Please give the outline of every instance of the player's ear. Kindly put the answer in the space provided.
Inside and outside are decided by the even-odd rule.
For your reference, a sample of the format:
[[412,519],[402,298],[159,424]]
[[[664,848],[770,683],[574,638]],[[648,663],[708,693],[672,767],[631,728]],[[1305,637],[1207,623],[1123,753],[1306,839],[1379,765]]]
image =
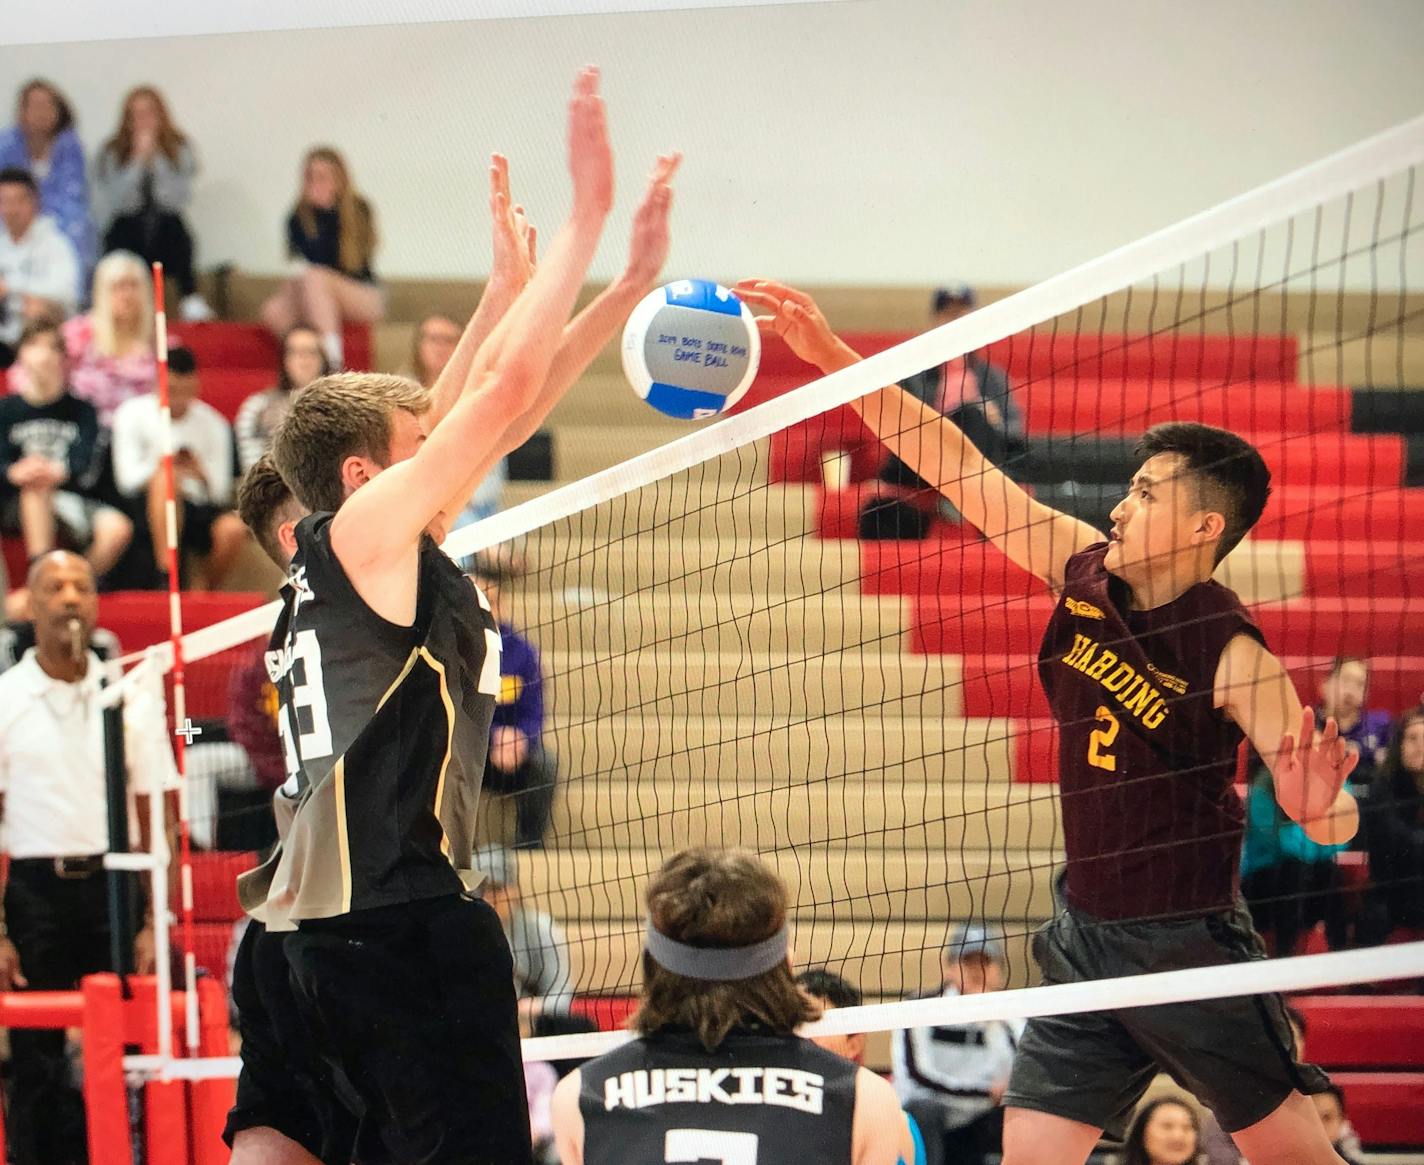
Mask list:
[[353,454],[349,456],[342,462],[341,475],[343,493],[347,496],[371,480],[375,475],[374,463],[365,456]]
[[1194,532],[1193,541],[1198,544],[1218,541],[1224,536],[1226,521],[1221,513],[1213,511],[1202,511],[1197,516],[1197,524]]
[[276,531],[276,540],[289,560],[295,555],[297,547],[295,535],[295,527],[298,520],[294,519],[281,522]]

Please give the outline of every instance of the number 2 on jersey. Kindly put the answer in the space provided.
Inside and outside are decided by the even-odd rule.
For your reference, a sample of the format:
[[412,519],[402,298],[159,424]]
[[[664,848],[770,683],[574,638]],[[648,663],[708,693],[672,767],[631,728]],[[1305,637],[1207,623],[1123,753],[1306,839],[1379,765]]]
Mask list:
[[668,1165],[711,1161],[721,1165],[757,1165],[759,1139],[755,1134],[701,1129],[676,1129],[668,1131],[665,1138],[664,1161]]
[[1118,720],[1106,706],[1099,706],[1095,714],[1099,727],[1090,734],[1087,756],[1089,764],[1109,772],[1116,772],[1116,757],[1105,750],[1110,749],[1116,740],[1120,727]]

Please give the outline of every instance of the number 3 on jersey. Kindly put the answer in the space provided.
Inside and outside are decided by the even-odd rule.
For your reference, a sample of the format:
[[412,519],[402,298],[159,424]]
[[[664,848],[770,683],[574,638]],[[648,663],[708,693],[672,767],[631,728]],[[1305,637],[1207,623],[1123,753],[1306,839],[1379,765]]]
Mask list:
[[759,1139],[755,1134],[701,1129],[676,1129],[668,1131],[665,1138],[664,1161],[667,1165],[679,1165],[685,1163],[714,1162],[718,1165],[757,1165]]
[[1110,749],[1116,740],[1120,727],[1118,720],[1106,706],[1099,706],[1095,714],[1099,727],[1090,734],[1087,756],[1089,764],[1109,772],[1115,772],[1117,767],[1115,756],[1105,750]]
[[[297,776],[303,759],[319,759],[329,755],[334,750],[323,680],[321,649],[314,630],[306,629],[297,634],[292,647],[288,666],[291,672],[291,698],[279,709],[278,724],[288,775]],[[302,720],[307,720],[307,731],[302,731]]]

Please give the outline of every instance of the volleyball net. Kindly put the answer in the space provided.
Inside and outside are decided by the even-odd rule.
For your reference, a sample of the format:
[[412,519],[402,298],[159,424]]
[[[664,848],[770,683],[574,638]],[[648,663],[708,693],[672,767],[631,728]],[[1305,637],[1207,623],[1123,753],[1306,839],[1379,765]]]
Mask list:
[[[742,846],[763,856],[787,882],[797,965],[832,969],[859,986],[871,1006],[832,1012],[826,1029],[864,1031],[1424,976],[1424,941],[1318,953],[1324,902],[1346,919],[1343,946],[1410,934],[1377,921],[1402,896],[1424,894],[1416,877],[1372,869],[1363,846],[1332,855],[1328,886],[1279,887],[1266,899],[1297,920],[1299,958],[1040,989],[1031,936],[1053,913],[1063,845],[1056,736],[1035,662],[1052,603],[1049,591],[984,541],[864,429],[848,403],[887,384],[916,380],[926,401],[956,418],[1003,470],[1041,500],[1104,531],[1138,463],[1136,439],[1160,421],[1203,421],[1249,437],[1273,471],[1266,514],[1217,575],[1238,592],[1310,704],[1338,656],[1372,661],[1370,704],[1401,714],[1424,691],[1424,576],[1412,547],[1424,529],[1424,393],[1408,394],[1424,381],[1424,122],[1421,118],[922,335],[853,334],[865,361],[823,378],[772,341],[745,410],[451,534],[446,550],[494,571],[502,617],[538,650],[542,667],[544,783],[553,790],[541,847],[514,849],[521,909],[547,912],[561,930],[569,960],[558,1003],[613,1023],[636,988],[648,876],[670,855],[691,845]],[[261,661],[275,605],[187,633],[187,715],[212,730],[187,751],[188,781],[251,791],[238,813],[262,820],[261,765],[241,739],[263,694]],[[904,1002],[939,986],[946,943],[963,923],[1002,934],[1010,992]],[[235,865],[208,861],[197,879],[199,966],[231,935],[233,895],[202,880],[231,878]],[[482,835],[513,848],[544,815],[528,791],[487,791]],[[607,1049],[620,1033],[529,1040],[527,1058],[561,1059]],[[171,1075],[231,1074],[232,1060],[167,1064]],[[216,845],[232,822],[194,822],[194,840]],[[186,812],[215,813],[192,787]],[[501,698],[515,701],[528,684],[511,678]],[[1242,797],[1254,770],[1242,759]]]

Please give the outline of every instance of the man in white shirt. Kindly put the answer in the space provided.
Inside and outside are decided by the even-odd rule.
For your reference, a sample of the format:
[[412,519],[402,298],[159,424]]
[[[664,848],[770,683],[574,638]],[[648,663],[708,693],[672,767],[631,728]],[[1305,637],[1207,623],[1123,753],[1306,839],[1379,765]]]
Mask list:
[[[893,1083],[905,1109],[916,1119],[924,1136],[928,1165],[957,1162],[978,1165],[988,1152],[999,1152],[1002,1134],[1002,1100],[1023,1022],[990,1021],[904,1030],[896,1034],[893,1043]],[[1001,990],[1005,981],[1005,954],[1002,936],[995,928],[971,924],[954,928],[942,958],[942,983],[938,994],[945,997]]]
[[[177,346],[169,351],[169,395],[173,435],[179,547],[197,558],[197,571],[185,582],[189,590],[209,590],[220,586],[249,536],[244,525],[232,508],[234,481],[234,442],[231,427],[219,412],[199,399],[200,385],[195,358],[189,349]],[[125,497],[145,500],[156,569],[165,574],[168,564],[164,483],[160,470],[162,458],[162,429],[158,395],[150,393],[125,401],[115,412],[113,422],[113,457],[116,486]]]
[[[79,555],[59,550],[40,558],[30,570],[29,585],[37,645],[0,678],[0,817],[9,864],[0,941],[0,989],[70,990],[87,974],[111,969],[107,886],[102,863],[109,846],[99,657],[86,648],[98,614],[93,568]],[[82,1101],[71,1085],[62,1032],[11,1030],[12,1062],[8,1129],[14,1165],[65,1165],[86,1160]],[[174,770],[161,693],[139,689],[126,699],[124,716],[128,784],[138,803],[130,805],[130,822],[137,822],[136,839],[146,849],[149,841],[147,797],[164,786]],[[146,924],[135,942],[135,968],[149,971],[153,962],[152,932]]]
[[39,214],[39,192],[32,175],[21,169],[0,169],[0,368],[8,367],[13,360],[18,339],[26,324],[42,317],[65,318],[76,310],[80,295],[80,263],[72,245],[52,220]]

